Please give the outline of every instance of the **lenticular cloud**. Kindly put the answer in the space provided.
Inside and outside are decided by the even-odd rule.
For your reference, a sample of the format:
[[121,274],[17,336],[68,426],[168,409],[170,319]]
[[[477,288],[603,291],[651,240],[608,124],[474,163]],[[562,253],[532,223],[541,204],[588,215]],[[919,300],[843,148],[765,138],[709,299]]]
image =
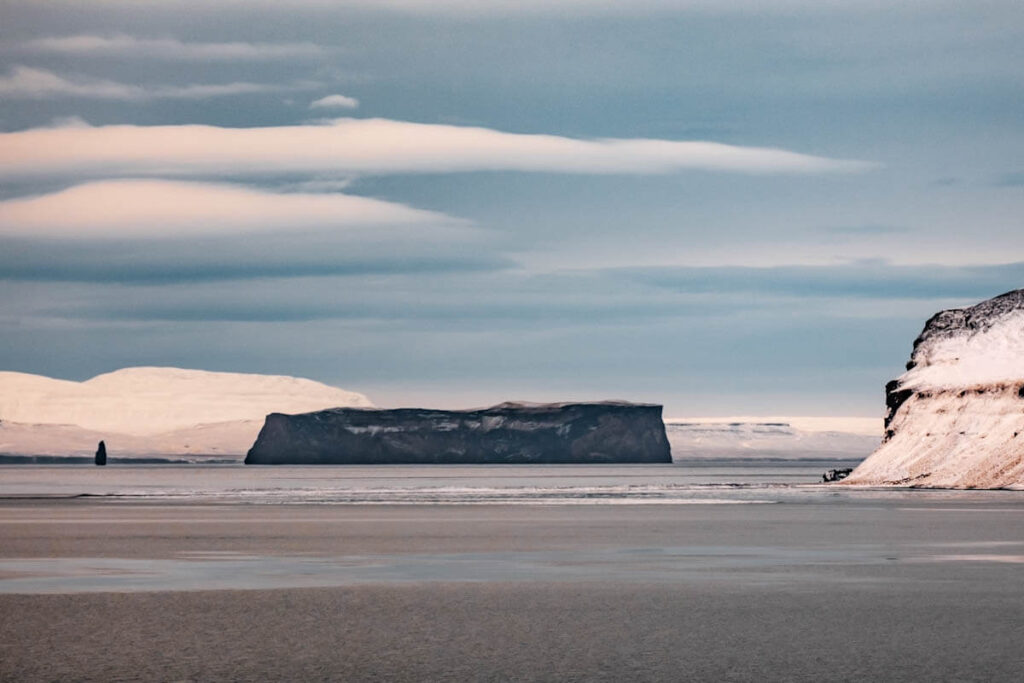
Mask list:
[[551,135],[508,133],[487,128],[415,123],[383,119],[343,118],[320,124],[252,128],[230,128],[202,125],[141,126],[125,125],[36,129],[0,134],[0,177],[78,176],[214,176],[225,174],[257,176],[282,173],[371,174],[509,171],[585,174],[664,174],[690,170],[764,174],[866,171],[874,164],[809,155],[780,149],[738,146],[712,142],[647,139],[582,139]]
[[90,182],[54,193],[0,202],[0,235],[34,237],[177,237],[206,234],[223,234],[413,224],[457,224],[461,221],[437,213],[416,209],[397,203],[343,194],[277,193],[224,184],[138,179]]

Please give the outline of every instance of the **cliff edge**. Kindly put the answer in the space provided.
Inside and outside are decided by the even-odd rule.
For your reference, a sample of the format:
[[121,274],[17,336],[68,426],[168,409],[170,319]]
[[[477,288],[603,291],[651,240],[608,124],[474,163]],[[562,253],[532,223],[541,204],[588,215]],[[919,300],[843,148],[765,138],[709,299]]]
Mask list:
[[245,460],[245,464],[439,464],[670,463],[671,457],[660,405],[602,402],[546,404],[504,403],[487,409],[455,411],[420,409],[376,409],[338,408],[298,415],[268,414],[263,427]]
[[915,342],[906,373],[886,385],[885,433],[881,446],[846,479],[843,484],[894,485],[946,488],[1024,488],[1024,290],[1015,290],[968,308],[944,310],[933,316]]

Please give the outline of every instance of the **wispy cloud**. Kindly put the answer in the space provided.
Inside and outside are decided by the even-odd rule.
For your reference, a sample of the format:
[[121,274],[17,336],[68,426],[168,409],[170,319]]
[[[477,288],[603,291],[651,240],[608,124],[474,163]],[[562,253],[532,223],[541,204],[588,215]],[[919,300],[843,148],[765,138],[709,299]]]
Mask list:
[[[843,10],[879,7],[878,0],[632,0],[628,3],[618,0],[294,0],[287,6],[344,12],[351,10],[431,15],[454,15],[460,17],[526,15],[572,14],[577,16],[598,15],[630,15],[667,14],[685,12],[730,13],[748,11],[787,13],[806,11],[820,12],[824,9]],[[281,7],[280,3],[269,0],[222,0],[215,5],[232,5],[249,9],[253,7]],[[106,0],[105,4],[131,8],[140,4],[140,0]],[[951,5],[950,0],[921,0],[914,5],[933,6]],[[182,0],[146,0],[152,4],[182,4]],[[187,6],[205,9],[209,7],[209,2],[190,2],[186,0]]]
[[352,186],[356,179],[353,177],[345,178],[316,178],[287,183],[276,186],[277,190],[283,192],[297,192],[320,193],[340,192],[345,190]]
[[[1024,264],[964,267],[938,263],[929,269],[890,265],[890,279],[907,285],[907,293],[859,281],[864,269],[851,264],[830,273],[823,270],[801,276],[823,286],[822,291],[794,291],[778,283],[795,279],[791,271],[800,266],[781,266],[751,275],[760,291],[719,285],[699,292],[647,287],[645,282],[610,270],[533,274],[481,249],[453,252],[431,251],[423,239],[400,245],[362,245],[357,259],[346,254],[356,243],[323,242],[316,253],[299,252],[258,235],[254,247],[227,240],[171,244],[159,250],[140,250],[137,243],[58,245],[48,253],[38,244],[4,242],[0,258],[0,274],[11,282],[75,281],[85,283],[131,283],[148,287],[118,292],[118,302],[106,308],[103,317],[148,319],[273,320],[356,318],[369,320],[420,321],[485,328],[497,321],[581,326],[591,329],[632,321],[715,320],[719,325],[732,318],[739,326],[766,324],[784,332],[795,317],[805,317],[812,328],[826,319],[885,317],[902,308],[916,308],[924,315],[939,308],[1000,294],[1024,271]],[[60,302],[42,300],[34,305],[42,309]],[[274,277],[274,283],[251,282]],[[714,280],[716,272],[704,272]]]
[[880,224],[866,224],[862,225],[828,226],[820,229],[824,232],[837,235],[852,236],[862,235],[865,236],[873,236],[905,233],[911,230],[909,227],[904,226]]
[[232,185],[146,180],[113,180],[88,183],[46,195],[0,201],[0,235],[39,238],[72,238],[85,239],[96,237],[170,238],[199,235],[311,230],[366,226],[413,224],[454,224],[460,222],[441,214],[411,208],[401,204],[342,194],[271,193]]
[[486,128],[414,123],[383,119],[339,119],[326,124],[252,128],[228,128],[199,125],[165,126],[108,126],[88,128],[38,129],[0,134],[0,176],[17,177],[84,174],[112,176],[170,174],[209,176],[226,173],[252,175],[298,172],[342,174],[441,173],[477,171],[515,171],[584,174],[663,174],[694,170],[761,174],[855,172],[873,169],[872,163],[815,156],[776,148],[746,147],[710,142],[649,139],[579,139],[553,135],[515,134]]
[[357,108],[360,104],[358,99],[340,94],[332,94],[311,102],[310,109],[325,108],[330,108],[353,109]]
[[172,38],[144,38],[121,34],[113,35],[81,35],[44,37],[23,42],[15,46],[21,51],[44,52],[81,56],[102,55],[126,56],[181,61],[248,61],[322,57],[327,51],[322,47],[312,43],[208,42],[187,42]]
[[155,85],[137,85],[79,75],[63,76],[47,70],[24,66],[13,66],[6,75],[0,76],[0,96],[25,99],[44,99],[60,97],[75,97],[112,100],[195,99],[300,89],[317,86],[320,84],[308,83],[265,84],[246,82],[235,82],[219,84]]
[[1024,171],[1018,171],[1003,174],[997,178],[994,184],[999,187],[1019,187],[1024,186]]
[[[736,11],[755,9],[788,10],[814,4],[833,4],[826,0],[772,0],[760,2],[753,0],[634,0],[628,3],[615,0],[484,0],[349,0],[349,5],[363,8],[420,14],[454,14],[464,16],[493,15],[545,14],[570,12],[584,14],[638,14],[672,12],[692,10]],[[325,0],[302,0],[309,4],[324,4]]]
[[895,299],[969,297],[986,298],[1019,286],[1024,279],[1024,262],[978,265],[950,265],[946,264],[902,265],[883,262],[853,263],[831,266],[783,265],[768,267],[725,266],[693,267],[683,266],[609,269],[605,272],[613,276],[682,294],[732,294],[745,293],[761,297],[780,296],[800,298]]
[[[294,239],[268,234],[249,235],[243,240],[230,236],[160,242],[160,249],[152,248],[152,241],[122,240],[60,242],[0,237],[0,277],[9,282],[46,282],[117,283],[153,286],[174,284],[321,277],[364,277],[379,280],[386,276],[484,272],[507,269],[515,265],[509,258],[488,251],[478,240],[407,229],[403,231],[388,230],[388,236],[366,232],[355,234],[322,233],[315,238],[305,234],[300,245]],[[373,281],[362,281],[364,297],[372,290]],[[346,289],[346,297],[359,296],[359,290]],[[302,308],[296,297],[292,305]]]

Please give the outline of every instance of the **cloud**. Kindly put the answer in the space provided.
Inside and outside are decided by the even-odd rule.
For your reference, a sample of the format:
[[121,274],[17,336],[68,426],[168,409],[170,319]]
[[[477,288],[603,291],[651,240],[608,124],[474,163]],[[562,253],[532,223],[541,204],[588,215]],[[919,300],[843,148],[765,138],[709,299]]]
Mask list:
[[1024,281],[1024,262],[978,265],[899,265],[882,262],[854,263],[825,266],[803,265],[784,265],[768,267],[724,266],[694,267],[677,266],[609,269],[605,273],[633,282],[637,282],[683,294],[746,294],[762,298],[776,296],[804,298],[891,299],[988,298],[1017,287]]
[[[302,279],[315,277],[378,278],[397,275],[434,276],[446,273],[484,272],[513,268],[513,261],[489,251],[479,238],[453,235],[446,231],[390,230],[384,232],[344,232],[340,234],[301,235],[301,241],[272,234],[249,234],[245,240],[222,236],[190,240],[162,241],[144,240],[74,241],[62,242],[0,237],[0,277],[8,282],[113,283],[145,286],[278,279]],[[365,295],[373,288],[373,280],[360,281],[358,289],[346,288],[348,296]]]
[[327,52],[323,47],[310,43],[191,42],[187,42],[171,38],[141,38],[120,34],[108,36],[92,35],[58,36],[33,39],[19,44],[19,49],[36,52],[48,52],[81,56],[100,55],[126,56],[183,61],[246,61],[321,57]]
[[310,109],[323,108],[331,108],[354,109],[360,105],[359,100],[355,98],[339,94],[332,94],[313,101],[310,105]]
[[[500,398],[630,397],[689,406],[673,414],[736,408],[736,401],[763,401],[743,409],[758,415],[803,395],[808,409],[856,400],[866,414],[878,412],[882,384],[900,372],[911,342],[927,318],[940,308],[974,302],[1005,290],[1005,281],[1020,282],[1024,264],[1009,264],[998,277],[941,264],[928,268],[889,267],[922,292],[929,288],[941,296],[908,300],[895,290],[879,289],[880,298],[825,297],[812,290],[794,296],[773,287],[788,267],[764,270],[756,285],[767,288],[695,294],[657,287],[606,270],[535,276],[520,269],[494,270],[419,260],[422,271],[404,270],[411,252],[389,261],[384,249],[376,262],[364,257],[365,270],[336,271],[345,277],[260,277],[261,262],[250,263],[249,279],[226,279],[216,261],[229,253],[228,267],[240,271],[237,247],[217,253],[206,243],[193,246],[211,280],[197,281],[173,271],[173,285],[156,286],[149,268],[137,269],[131,257],[162,260],[168,270],[192,265],[180,252],[125,245],[114,252],[94,242],[85,250],[96,277],[79,285],[8,279],[0,307],[9,364],[23,368],[64,367],[68,377],[84,372],[81,359],[102,365],[159,364],[270,371],[283,365],[305,368],[288,372],[309,375],[328,367],[348,385],[368,389],[393,380],[392,395],[401,397],[411,390],[449,397],[456,387],[486,387]],[[30,255],[0,242],[0,277],[5,276],[8,262],[19,268]],[[860,282],[870,269],[853,264],[837,267],[852,283]],[[58,243],[56,253],[81,268],[82,250]],[[40,268],[55,268],[53,250],[40,249],[32,256]],[[348,249],[341,244],[319,262],[325,269]],[[279,250],[265,243],[262,252],[277,259]],[[818,269],[818,281],[828,283],[829,269]],[[935,288],[947,276],[958,282]],[[317,275],[294,267],[292,275]]]
[[1016,172],[1004,173],[996,179],[994,185],[998,187],[1017,187],[1024,186],[1024,171],[1018,171]]
[[139,99],[145,91],[138,87],[101,79],[81,78],[70,80],[45,70],[22,66],[13,66],[7,75],[0,77],[0,94],[8,97],[43,98],[58,96],[76,96],[107,99]]
[[278,191],[287,192],[305,192],[312,193],[339,192],[350,188],[356,180],[353,176],[343,178],[315,178],[308,180],[304,180],[277,185]]
[[[319,258],[330,243],[325,240],[317,251],[300,255],[284,241],[257,235],[258,249],[224,239],[168,245],[170,252],[138,249],[139,243],[59,245],[39,268],[51,268],[46,277],[9,277],[10,282],[78,281],[85,283],[169,284],[174,286],[134,288],[131,306],[121,306],[119,317],[162,319],[173,311],[200,318],[205,307],[238,311],[248,309],[279,310],[283,320],[298,315],[304,318],[348,317],[398,321],[427,320],[465,327],[484,327],[495,320],[529,321],[600,328],[630,321],[680,319],[712,321],[761,319],[785,329],[791,316],[817,311],[816,316],[860,318],[885,315],[909,307],[932,313],[951,299],[971,300],[1005,291],[1005,281],[1024,270],[1024,264],[973,268],[984,282],[968,283],[957,266],[937,264],[930,278],[912,268],[894,266],[893,270],[916,290],[933,289],[929,296],[902,296],[896,291],[879,289],[876,297],[849,296],[835,289],[827,296],[809,290],[797,294],[769,285],[778,273],[764,273],[765,291],[757,297],[726,287],[696,293],[648,287],[609,271],[562,272],[534,274],[492,257],[472,258],[468,250],[457,256],[429,253],[424,241],[411,245],[395,244],[371,257],[364,251],[359,263],[336,258],[351,246],[336,242],[328,258]],[[0,269],[6,277],[25,260],[46,258],[44,252],[6,241]],[[79,307],[74,300],[62,302],[41,297],[27,307],[43,311],[58,305],[69,316]],[[161,266],[168,277],[154,277],[150,267],[136,269],[129,256],[134,250],[136,258]],[[231,246],[236,260],[224,261],[219,246]],[[280,279],[274,282],[249,283],[269,276]],[[196,260],[181,257],[189,252],[198,255]],[[219,272],[218,261],[228,273]]]
[[242,82],[214,84],[158,85],[136,85],[78,75],[68,78],[46,70],[23,66],[13,66],[7,75],[0,76],[0,95],[10,98],[43,99],[58,97],[80,97],[85,98],[134,101],[156,99],[201,99],[213,97],[272,92],[313,87],[319,85],[307,82],[292,83],[283,85]]
[[[636,0],[625,2],[620,0],[295,0],[287,4],[287,11],[293,12],[295,8],[343,12],[358,11],[383,12],[418,15],[450,15],[462,18],[500,16],[568,14],[579,16],[669,14],[685,12],[728,13],[755,11],[761,13],[789,13],[803,11],[819,13],[824,9],[839,11],[876,8],[884,5],[875,0]],[[282,8],[281,3],[270,0],[221,0],[211,5],[215,10],[227,6],[251,11],[255,8]],[[139,0],[105,0],[104,5],[133,9],[137,7]],[[913,3],[928,8],[957,5],[950,0],[925,0]],[[187,7],[196,11],[211,10],[210,2],[184,2]],[[147,0],[148,4],[181,6],[183,0]]]
[[867,162],[825,158],[775,148],[745,147],[712,142],[647,139],[581,139],[550,135],[508,133],[487,128],[405,122],[392,120],[340,118],[326,124],[251,128],[228,128],[204,125],[156,126],[117,125],[88,128],[36,129],[0,134],[0,178],[71,175],[115,176],[168,174],[206,176],[228,173],[247,176],[292,173],[376,174],[487,171],[515,171],[584,174],[664,174],[692,170],[763,174],[867,171],[876,165]]
[[863,225],[831,226],[820,228],[824,232],[839,235],[853,236],[858,235],[885,235],[905,233],[912,230],[908,227],[904,226],[880,224],[865,224]]
[[[834,4],[826,0],[778,0],[757,2],[753,0],[633,0],[627,3],[616,0],[368,0],[349,0],[348,4],[356,7],[415,14],[450,14],[470,17],[480,15],[561,14],[567,12],[577,13],[585,15],[667,13],[692,10],[737,11],[756,9],[792,9],[810,5]],[[323,4],[325,0],[302,0],[309,5]]]
[[443,215],[376,199],[340,194],[271,193],[232,185],[156,180],[108,180],[88,183],[46,195],[0,201],[0,235],[39,238],[109,238],[113,237],[164,238],[216,234],[232,234],[277,231],[302,231],[363,226],[411,224],[456,224],[456,220]]
[[[721,312],[722,301],[716,297],[688,298],[627,285],[602,273],[537,275],[509,266],[509,262],[479,254],[473,259],[468,252],[428,256],[422,239],[417,245],[392,245],[390,254],[384,251],[357,264],[327,270],[343,248],[336,244],[330,259],[303,262],[287,249],[285,259],[277,260],[277,250],[261,249],[268,264],[249,259],[255,252],[244,249],[235,262],[226,264],[236,277],[212,271],[209,277],[161,279],[148,277],[122,277],[136,274],[126,257],[134,248],[128,243],[111,248],[98,244],[59,247],[45,266],[55,277],[7,278],[24,282],[16,291],[33,291],[29,283],[69,280],[72,273],[84,284],[124,283],[143,286],[116,290],[117,303],[105,308],[104,317],[146,320],[196,319],[273,320],[346,318],[373,321],[431,321],[447,325],[479,327],[500,321],[529,321],[553,325],[582,324],[595,327],[667,316],[711,316]],[[24,307],[17,302],[5,303],[8,308],[73,316],[82,308],[78,293],[89,290],[85,285],[67,300],[47,301],[45,297],[23,297]],[[36,259],[42,254],[23,245],[0,243],[1,247],[12,247],[17,256],[0,256],[0,273],[9,276],[9,263]],[[182,268],[181,252],[175,248],[173,256],[154,253],[136,255],[151,262],[158,259],[169,268]],[[748,300],[730,303],[730,312],[765,308]],[[225,240],[204,242],[200,249],[188,245],[190,252],[207,252]],[[68,258],[74,259],[73,271],[60,272],[51,265],[55,260],[69,267]],[[203,271],[187,261],[194,271],[203,272],[217,261],[202,259]],[[85,277],[84,263],[89,263],[91,277]],[[278,275],[272,282],[265,279],[270,273]]]
[[[739,12],[750,11],[786,13],[803,9],[818,12],[824,9],[841,10],[849,8],[874,8],[879,6],[878,0],[633,0],[629,3],[618,0],[347,0],[347,4],[351,6],[415,13],[432,14],[436,13],[465,15],[546,14],[571,12],[581,14],[623,14],[670,13],[696,10],[714,12]],[[913,4],[928,6],[951,6],[950,0],[924,0]],[[305,5],[326,5],[330,0],[300,0]]]

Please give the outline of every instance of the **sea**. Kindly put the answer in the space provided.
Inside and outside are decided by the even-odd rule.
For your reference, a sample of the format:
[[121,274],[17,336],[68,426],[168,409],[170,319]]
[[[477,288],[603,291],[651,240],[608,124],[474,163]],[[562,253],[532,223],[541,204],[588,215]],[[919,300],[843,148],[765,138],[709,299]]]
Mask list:
[[859,487],[822,483],[825,470],[856,465],[842,460],[703,460],[660,465],[254,466],[219,464],[0,465],[0,680],[707,681],[1011,681],[1024,672],[1024,491],[933,490]]
[[834,486],[821,486],[823,474],[827,469],[855,467],[858,460],[790,460],[694,459],[665,464],[607,465],[508,465],[248,466],[237,464],[141,464],[125,462],[99,467],[90,464],[0,465],[0,497],[90,498],[119,500],[257,504],[387,504],[620,505],[668,505],[768,503],[851,494]]

